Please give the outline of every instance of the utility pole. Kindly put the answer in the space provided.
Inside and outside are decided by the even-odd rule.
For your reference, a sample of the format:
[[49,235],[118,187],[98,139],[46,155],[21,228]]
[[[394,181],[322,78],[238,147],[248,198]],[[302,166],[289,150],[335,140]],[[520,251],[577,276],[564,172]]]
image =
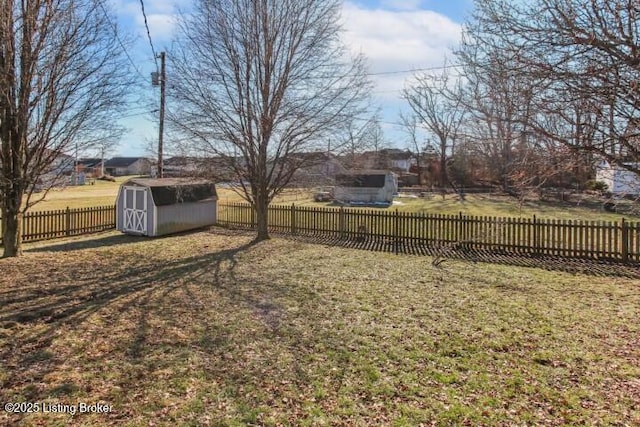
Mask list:
[[76,140],[75,147],[75,155],[74,168],[72,176],[72,185],[78,185],[78,143]]
[[165,57],[165,52],[161,52],[159,56],[161,60],[160,82],[160,106],[159,129],[158,151],[157,178],[163,178],[163,133],[164,127],[165,105],[165,94],[166,80]]
[[101,170],[100,177],[103,177],[104,175],[104,161],[105,149],[104,144],[101,149]]

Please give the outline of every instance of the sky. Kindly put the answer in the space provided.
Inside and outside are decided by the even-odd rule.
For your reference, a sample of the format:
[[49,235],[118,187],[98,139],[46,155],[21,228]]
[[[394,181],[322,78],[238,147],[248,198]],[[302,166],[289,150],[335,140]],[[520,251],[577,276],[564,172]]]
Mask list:
[[[407,105],[400,97],[400,92],[410,80],[416,70],[435,68],[455,62],[452,51],[460,40],[462,24],[472,8],[473,0],[352,0],[344,2],[342,15],[344,29],[343,42],[356,53],[363,53],[367,58],[370,77],[375,85],[373,92],[374,101],[382,107],[381,122],[387,145],[399,148],[408,148],[407,139],[398,124],[400,111],[406,111]],[[147,34],[140,0],[112,0],[112,8],[119,27],[131,36],[132,42],[127,51],[139,82],[138,97],[146,100],[148,105],[132,104],[128,110],[122,112],[121,124],[127,128],[118,146],[111,152],[111,156],[154,156],[150,147],[157,146],[158,134],[158,113],[148,113],[155,108],[149,104],[159,106],[159,88],[151,86],[150,73],[157,69],[153,53],[169,50],[175,28],[175,17],[179,10],[188,10],[192,0],[143,0],[149,30]]]

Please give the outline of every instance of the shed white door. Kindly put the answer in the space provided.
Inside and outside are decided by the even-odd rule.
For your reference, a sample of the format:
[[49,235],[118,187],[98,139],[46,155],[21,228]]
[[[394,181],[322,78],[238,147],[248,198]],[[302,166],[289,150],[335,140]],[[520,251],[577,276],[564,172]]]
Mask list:
[[145,235],[147,234],[147,189],[142,187],[128,186],[123,188],[124,194],[123,217],[123,231],[128,232],[139,233]]

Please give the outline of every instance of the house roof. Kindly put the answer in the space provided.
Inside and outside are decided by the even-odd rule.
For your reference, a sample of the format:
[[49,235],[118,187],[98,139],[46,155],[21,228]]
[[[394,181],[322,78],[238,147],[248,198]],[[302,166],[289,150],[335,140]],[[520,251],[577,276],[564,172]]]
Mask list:
[[322,151],[316,152],[303,152],[291,153],[291,157],[299,159],[309,163],[318,163],[323,162],[335,157],[333,154]]
[[146,159],[143,157],[115,157],[110,159],[105,162],[105,167],[127,167],[139,160],[142,159]]
[[100,164],[102,160],[101,158],[82,158],[77,161],[78,165],[81,165],[87,167],[92,167],[96,166]]
[[407,160],[413,157],[413,155],[410,151],[392,148],[388,149],[382,149],[378,151],[367,151],[362,154],[368,157],[382,157],[386,158],[390,160]]
[[406,150],[396,149],[384,149],[380,151],[390,159],[393,160],[407,160],[413,157],[413,155],[410,151]]
[[195,164],[204,162],[205,158],[198,157],[184,156],[175,156],[168,158],[163,161],[164,166],[182,166]]
[[75,159],[75,157],[71,155],[65,153],[60,150],[56,149],[43,148],[43,157],[51,157],[61,159]]
[[127,181],[122,184],[124,186],[132,185],[146,187],[150,188],[154,202],[156,206],[161,206],[182,203],[189,203],[206,200],[217,200],[217,194],[214,182],[190,178],[134,178]]
[[386,180],[386,176],[392,172],[385,170],[354,170],[336,175],[336,182],[338,186],[358,188],[380,188],[384,187]]
[[381,169],[352,169],[342,173],[341,175],[386,175],[392,173],[394,173],[389,170]]

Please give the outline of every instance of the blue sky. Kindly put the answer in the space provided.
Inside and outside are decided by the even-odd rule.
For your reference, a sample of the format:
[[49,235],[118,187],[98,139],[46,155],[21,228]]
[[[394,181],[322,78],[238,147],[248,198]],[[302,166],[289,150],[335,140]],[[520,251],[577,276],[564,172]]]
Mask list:
[[[374,93],[375,101],[382,106],[382,125],[388,145],[400,148],[407,148],[406,138],[396,124],[399,112],[407,108],[399,97],[400,90],[407,84],[412,75],[408,70],[443,66],[446,56],[449,64],[454,61],[450,50],[459,42],[462,23],[471,10],[473,0],[352,0],[344,2],[343,17],[345,30],[344,41],[353,51],[364,53],[367,57],[372,78],[376,86]],[[138,94],[152,104],[159,105],[159,89],[151,86],[149,76],[156,68],[146,30],[139,0],[112,0],[112,6],[119,26],[132,35],[135,43],[127,50],[135,65],[139,83]],[[128,156],[153,155],[149,148],[156,145],[158,136],[157,117],[143,113],[151,108],[133,104],[128,111],[123,111],[122,116],[131,116],[120,121],[128,130],[111,154]],[[191,0],[145,0],[144,4],[152,40],[156,53],[169,48],[171,42],[177,9],[189,9]]]
[[366,8],[373,9],[378,8],[388,10],[429,10],[443,15],[459,23],[463,22],[467,13],[471,10],[473,4],[473,0],[360,0],[351,2]]

